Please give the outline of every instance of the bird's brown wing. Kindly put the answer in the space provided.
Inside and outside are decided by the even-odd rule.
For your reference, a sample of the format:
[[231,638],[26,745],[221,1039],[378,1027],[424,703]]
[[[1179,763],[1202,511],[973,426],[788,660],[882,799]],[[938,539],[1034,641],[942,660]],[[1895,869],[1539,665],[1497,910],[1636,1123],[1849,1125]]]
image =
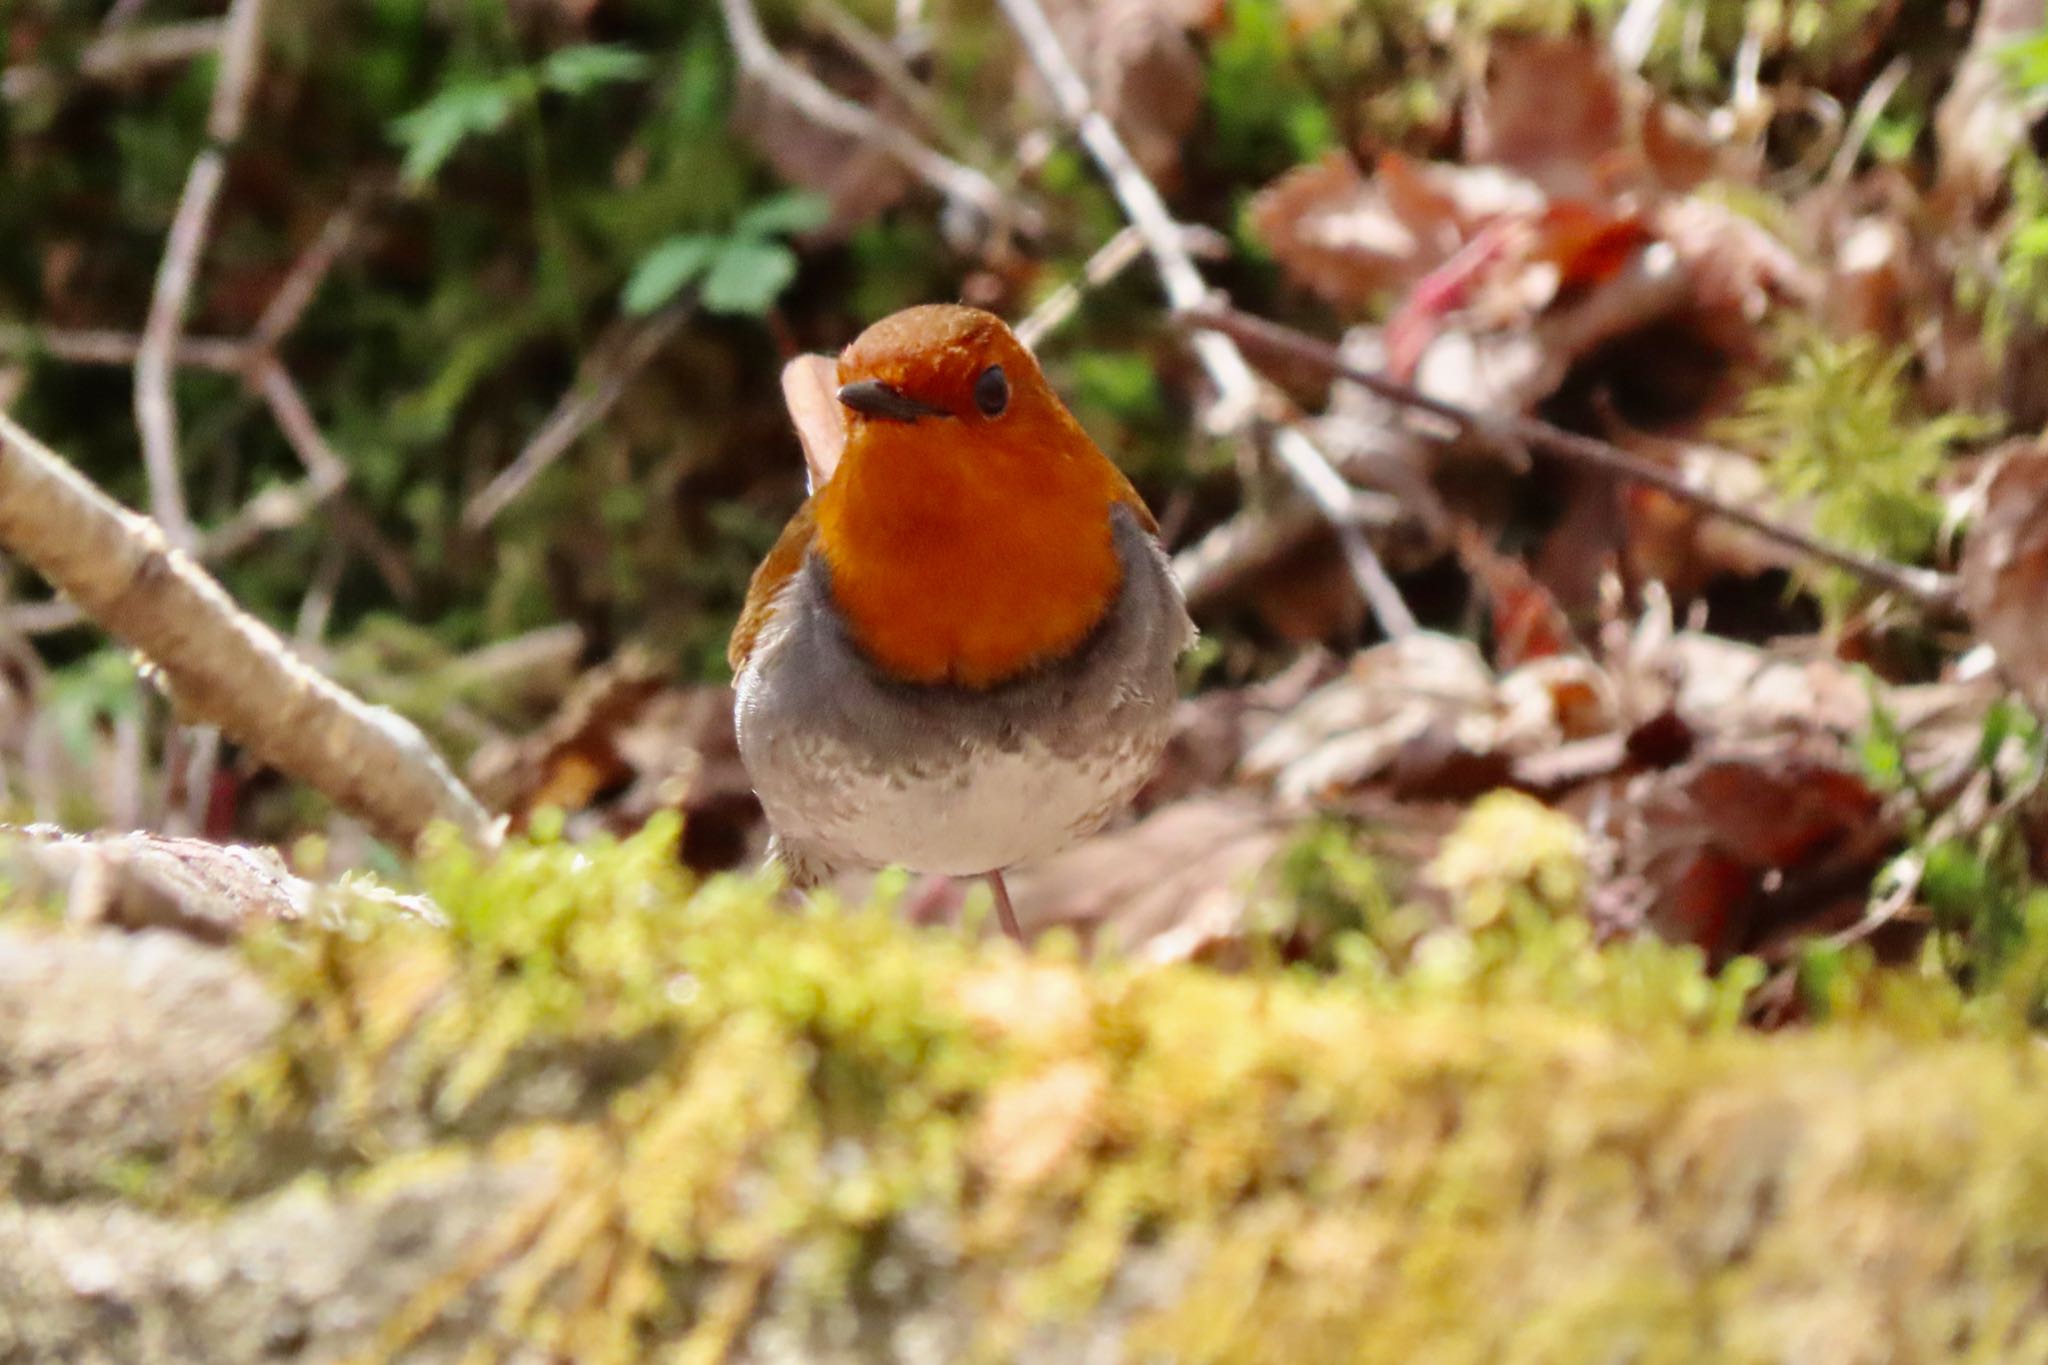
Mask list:
[[806,499],[792,516],[775,543],[752,576],[741,615],[730,638],[727,658],[736,675],[746,664],[770,618],[776,598],[787,583],[800,570],[814,542],[817,528],[814,499]]

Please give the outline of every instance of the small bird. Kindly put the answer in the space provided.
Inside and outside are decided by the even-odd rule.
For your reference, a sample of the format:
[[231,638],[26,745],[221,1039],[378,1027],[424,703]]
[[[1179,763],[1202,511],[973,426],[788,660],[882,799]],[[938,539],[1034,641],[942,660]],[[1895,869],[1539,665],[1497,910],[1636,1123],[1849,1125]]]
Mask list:
[[1053,393],[1030,350],[993,314],[963,306],[927,305],[900,311],[870,326],[838,358],[835,382],[843,449],[754,574],[729,650],[740,752],[772,829],[771,851],[798,887],[814,884],[842,867],[904,866],[916,872],[988,879],[1004,931],[1022,939],[1002,872],[1043,857],[1096,830],[1127,804],[1152,771],[1167,740],[1177,693],[1175,663],[1195,634],[1144,502]]

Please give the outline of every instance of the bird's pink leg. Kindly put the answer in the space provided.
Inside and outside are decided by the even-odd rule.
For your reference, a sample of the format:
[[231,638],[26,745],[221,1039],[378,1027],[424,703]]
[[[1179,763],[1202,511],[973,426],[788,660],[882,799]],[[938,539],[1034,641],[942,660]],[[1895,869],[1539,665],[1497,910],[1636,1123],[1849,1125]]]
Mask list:
[[984,875],[993,895],[1000,924],[1006,933],[1015,941],[1022,945],[1026,940],[1017,920],[1004,878],[999,870],[992,870]]

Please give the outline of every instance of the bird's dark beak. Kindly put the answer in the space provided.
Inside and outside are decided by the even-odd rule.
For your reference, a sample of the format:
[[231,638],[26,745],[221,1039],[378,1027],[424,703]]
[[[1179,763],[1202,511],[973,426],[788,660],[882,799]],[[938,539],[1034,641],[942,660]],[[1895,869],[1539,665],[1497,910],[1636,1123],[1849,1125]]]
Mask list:
[[878,380],[862,380],[840,386],[837,392],[838,401],[848,408],[866,416],[907,423],[930,417],[941,417],[950,415],[946,410],[915,399]]

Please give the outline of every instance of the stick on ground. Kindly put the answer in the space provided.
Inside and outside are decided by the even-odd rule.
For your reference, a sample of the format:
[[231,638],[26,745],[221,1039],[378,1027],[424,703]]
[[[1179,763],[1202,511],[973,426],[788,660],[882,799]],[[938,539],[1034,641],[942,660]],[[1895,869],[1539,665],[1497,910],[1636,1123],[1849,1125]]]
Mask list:
[[1428,394],[1383,373],[1351,364],[1332,343],[1279,323],[1224,307],[1204,305],[1182,315],[1186,325],[1225,331],[1256,351],[1308,367],[1323,376],[1348,380],[1390,402],[1437,416],[1479,439],[1541,451],[1556,458],[1651,487],[1884,590],[1894,592],[1928,610],[1953,610],[1959,603],[1954,578],[1934,570],[1889,561],[1842,547],[1723,499],[1686,481],[1683,476],[1605,441],[1561,428],[1542,420],[1511,415],[1485,415]]

